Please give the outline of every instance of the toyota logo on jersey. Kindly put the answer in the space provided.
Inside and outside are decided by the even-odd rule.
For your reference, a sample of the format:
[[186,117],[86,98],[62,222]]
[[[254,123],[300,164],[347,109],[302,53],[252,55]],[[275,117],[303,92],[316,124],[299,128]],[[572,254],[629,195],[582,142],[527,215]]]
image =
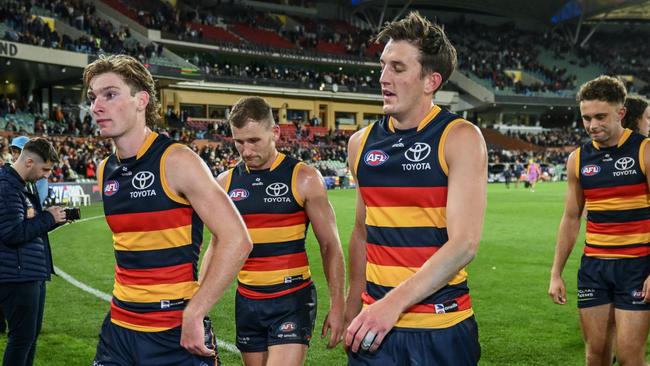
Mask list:
[[268,196],[275,197],[279,197],[284,195],[289,192],[289,188],[286,184],[278,182],[276,182],[271,184],[266,188],[266,192]]
[[249,193],[246,189],[238,188],[229,192],[229,197],[234,201],[240,201],[245,199],[249,197]]
[[132,180],[133,187],[139,190],[143,190],[149,188],[154,182],[154,174],[148,171],[141,171],[136,173]]
[[389,156],[384,151],[380,150],[371,150],[366,153],[364,157],[364,161],[367,165],[372,166],[378,166],[382,164],[388,160]]
[[417,142],[407,150],[404,154],[407,160],[415,163],[420,162],[427,158],[431,152],[431,146],[428,144],[420,142]]
[[626,170],[630,169],[635,166],[635,161],[633,158],[629,157],[622,157],[615,162],[615,168],[618,170]]

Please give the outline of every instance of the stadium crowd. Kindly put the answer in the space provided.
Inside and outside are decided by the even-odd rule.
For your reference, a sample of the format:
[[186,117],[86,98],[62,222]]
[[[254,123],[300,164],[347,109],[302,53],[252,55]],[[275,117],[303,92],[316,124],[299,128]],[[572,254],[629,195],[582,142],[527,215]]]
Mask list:
[[529,143],[544,147],[580,146],[588,137],[583,128],[574,128],[566,127],[561,129],[554,129],[537,133],[508,131],[507,130],[506,135],[516,138]]
[[[61,0],[50,1],[40,0],[11,0],[4,2],[0,12],[0,23],[4,23],[8,27],[3,38],[10,41],[89,54],[109,53],[116,54],[127,54],[135,57],[144,63],[155,55],[162,56],[163,46],[151,42],[146,45],[141,44],[132,34],[128,26],[115,27],[112,23],[96,15],[96,8],[92,3],[83,1]],[[38,13],[48,14],[86,33],[75,39],[66,34],[61,35],[49,24],[39,17],[32,17]]]
[[[576,88],[576,76],[567,74],[566,69],[544,65],[538,61],[539,50],[530,46],[534,40],[545,39],[549,35],[541,35],[537,33],[516,28],[513,23],[508,23],[497,26],[486,25],[461,17],[446,25],[451,40],[456,46],[459,56],[459,69],[471,72],[480,78],[490,80],[494,88],[499,89],[510,87],[516,92],[522,94],[533,92],[558,92],[562,90],[572,89]],[[540,82],[526,85],[507,75],[505,70],[524,70],[538,78]]]
[[378,73],[373,70],[350,72],[344,72],[320,71],[303,67],[297,67],[288,65],[253,63],[248,64],[224,62],[212,63],[196,55],[190,60],[196,65],[200,66],[205,73],[208,80],[215,81],[232,82],[243,81],[259,85],[297,86],[309,89],[321,89],[325,86],[337,85],[340,91],[356,91],[375,92],[379,91]]
[[[580,67],[591,63],[602,65],[610,74],[633,75],[640,80],[650,80],[649,63],[643,56],[647,48],[642,41],[645,35],[629,29],[624,37],[617,36],[615,43],[607,33],[597,32],[586,46],[573,49],[554,32],[542,33],[516,28],[514,24],[488,25],[460,17],[444,25],[459,53],[459,70],[488,81],[497,90],[508,89],[513,92],[526,95],[539,92],[550,92],[562,95],[575,89],[578,77],[564,68],[543,64],[539,59],[539,48],[528,46],[534,41],[552,52],[559,60],[574,52],[580,59]],[[159,29],[171,37],[197,43],[218,43],[225,46],[267,52],[278,52],[319,57],[352,58],[375,61],[381,46],[370,43],[371,33],[345,22],[325,20],[317,21],[305,17],[291,16],[292,21],[282,22],[274,15],[257,11],[230,1],[219,2],[218,12],[208,9],[178,11],[166,3],[156,0],[113,0],[106,2],[148,28]],[[0,14],[0,22],[9,27],[2,36],[5,40],[90,54],[109,53],[122,53],[132,55],[144,63],[163,56],[163,46],[152,42],[145,44],[138,41],[127,26],[116,26],[99,16],[93,3],[80,0],[10,0],[4,2]],[[187,58],[203,71],[208,79],[227,81],[248,81],[260,84],[284,81],[307,88],[318,88],[322,85],[336,84],[351,91],[367,91],[377,86],[374,74],[348,72],[320,72],[299,67],[293,68],[268,64],[263,65],[249,64],[236,65],[210,60],[210,57],[196,56]],[[283,48],[229,32],[236,26],[256,30],[273,32],[284,44]],[[86,33],[75,39],[66,34],[61,35],[42,19],[33,14],[48,14]],[[525,82],[512,74],[512,70],[523,71],[540,82]],[[217,28],[229,35],[222,38],[206,36],[208,27]],[[604,45],[613,45],[615,57],[602,59]],[[627,83],[631,91],[646,93],[650,91],[648,86],[635,90],[633,79]]]
[[[96,179],[96,170],[101,160],[113,150],[112,143],[108,140],[98,138],[92,135],[80,136],[49,134],[44,134],[52,142],[61,158],[61,163],[56,165],[50,178],[51,182],[73,181],[79,179]],[[345,167],[347,159],[346,145],[349,134],[335,132],[320,138],[316,137],[314,141],[302,140],[297,144],[281,143],[278,147],[279,151],[298,158],[317,167],[323,176],[338,176]],[[230,138],[224,135],[215,135],[218,140],[207,143],[199,143],[195,138],[195,131],[187,128],[179,129],[158,129],[158,133],[164,133],[176,140],[187,145],[201,157],[206,163],[215,177],[220,173],[233,166],[238,162],[238,155]],[[503,163],[513,163],[518,160],[524,162],[533,157],[541,163],[554,164],[563,164],[568,156],[567,152],[556,150],[550,150],[540,153],[529,151],[513,151],[490,147],[488,156],[490,164]],[[9,144],[11,137],[5,136],[0,138],[0,164],[10,160]]]

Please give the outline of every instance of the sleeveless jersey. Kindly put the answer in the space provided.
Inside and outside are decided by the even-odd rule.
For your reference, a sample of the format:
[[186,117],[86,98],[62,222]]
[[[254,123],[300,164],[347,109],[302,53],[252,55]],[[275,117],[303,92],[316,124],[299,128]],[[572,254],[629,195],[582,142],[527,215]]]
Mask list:
[[297,291],[311,284],[311,274],[305,247],[305,238],[309,221],[303,206],[303,199],[297,194],[296,177],[299,168],[302,163],[295,159],[279,153],[270,169],[258,170],[248,170],[243,161],[229,171],[225,189],[242,216],[254,245],[252,251],[238,275],[238,290],[241,295],[253,299],[261,299],[278,297]]
[[648,186],[643,155],[650,140],[626,128],[617,146],[609,147],[601,147],[595,142],[588,143],[579,148],[576,154],[576,175],[584,192],[585,206],[588,211],[584,255],[600,258],[632,258],[650,255],[650,193]]
[[203,223],[187,200],[174,194],[166,183],[164,161],[169,151],[182,146],[165,137],[151,132],[135,157],[120,160],[114,153],[101,163],[98,176],[101,189],[106,220],[112,231],[116,262],[114,288],[110,314],[112,322],[122,327],[145,332],[154,332],[166,330],[180,326],[182,322],[182,310],[198,288],[197,264],[202,241]]
[[[355,167],[360,192],[366,207],[366,254],[367,258],[366,275],[366,291],[361,297],[366,306],[382,298],[391,290],[415,274],[428,259],[448,241],[446,226],[447,180],[448,167],[444,158],[444,141],[452,125],[469,122],[435,105],[417,128],[406,130],[394,130],[391,119],[386,117],[366,128]],[[473,315],[467,284],[467,272],[462,268],[447,285],[402,313],[395,326],[401,328],[448,328]]]

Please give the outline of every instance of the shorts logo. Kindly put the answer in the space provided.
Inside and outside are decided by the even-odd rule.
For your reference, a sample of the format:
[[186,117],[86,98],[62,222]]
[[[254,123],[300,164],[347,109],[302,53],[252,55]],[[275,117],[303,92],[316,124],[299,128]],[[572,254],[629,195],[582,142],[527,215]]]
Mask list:
[[578,300],[578,301],[582,301],[591,300],[595,299],[596,294],[596,290],[594,289],[578,289],[578,294],[577,292]]
[[420,162],[427,158],[431,152],[431,147],[428,143],[417,142],[413,145],[403,153],[407,160],[415,163]]
[[364,157],[364,161],[367,165],[372,166],[377,166],[381,165],[386,162],[389,158],[389,157],[386,153],[381,150],[371,150],[366,153]]
[[601,171],[601,167],[597,165],[592,165],[587,165],[583,167],[581,171],[582,175],[587,176],[592,176],[597,174]]
[[249,197],[249,191],[245,190],[247,189],[238,188],[231,191],[230,190],[229,196],[232,200],[233,201],[240,201],[245,199]]
[[436,314],[441,314],[458,311],[458,307],[459,307],[458,303],[456,300],[452,300],[441,304],[434,304],[434,307]]
[[637,299],[641,299],[643,298],[643,294],[642,291],[637,290],[633,290],[631,294],[633,298]]
[[133,187],[139,190],[144,190],[151,186],[154,182],[154,174],[148,171],[143,171],[136,173],[132,180]]
[[109,197],[113,195],[118,192],[119,188],[119,184],[118,181],[114,180],[109,180],[111,181],[106,182],[104,188],[104,195],[109,196]]
[[284,279],[284,283],[286,284],[290,284],[294,282],[295,281],[299,281],[303,279],[303,276],[301,275],[297,275],[293,276],[285,276]]
[[284,195],[288,193],[289,189],[287,185],[283,183],[277,182],[268,185],[265,191],[266,191],[267,195],[268,195],[272,197],[279,197]]
[[294,331],[297,328],[296,323],[292,322],[286,322],[282,324],[281,324],[279,328],[279,331],[286,333]]
[[617,160],[614,165],[616,169],[621,171],[630,169],[635,166],[635,161],[633,158],[629,157],[622,157]]

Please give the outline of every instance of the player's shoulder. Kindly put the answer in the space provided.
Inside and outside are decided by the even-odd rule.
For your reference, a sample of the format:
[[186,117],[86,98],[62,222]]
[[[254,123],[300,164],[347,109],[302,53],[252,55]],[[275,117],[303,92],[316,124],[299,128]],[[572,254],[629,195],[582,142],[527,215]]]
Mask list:
[[475,125],[469,121],[462,118],[458,118],[450,123],[446,128],[448,131],[448,135],[447,139],[457,140],[455,139],[463,140],[469,138],[479,138],[483,139],[483,135],[479,127]]
[[168,163],[189,163],[198,159],[200,162],[200,158],[189,146],[182,144],[178,143],[174,143],[169,145],[166,149],[165,153],[166,157]]
[[304,162],[300,161],[296,165],[295,169],[297,170],[297,179],[301,180],[317,178],[320,179],[321,175],[319,170],[315,167]]

